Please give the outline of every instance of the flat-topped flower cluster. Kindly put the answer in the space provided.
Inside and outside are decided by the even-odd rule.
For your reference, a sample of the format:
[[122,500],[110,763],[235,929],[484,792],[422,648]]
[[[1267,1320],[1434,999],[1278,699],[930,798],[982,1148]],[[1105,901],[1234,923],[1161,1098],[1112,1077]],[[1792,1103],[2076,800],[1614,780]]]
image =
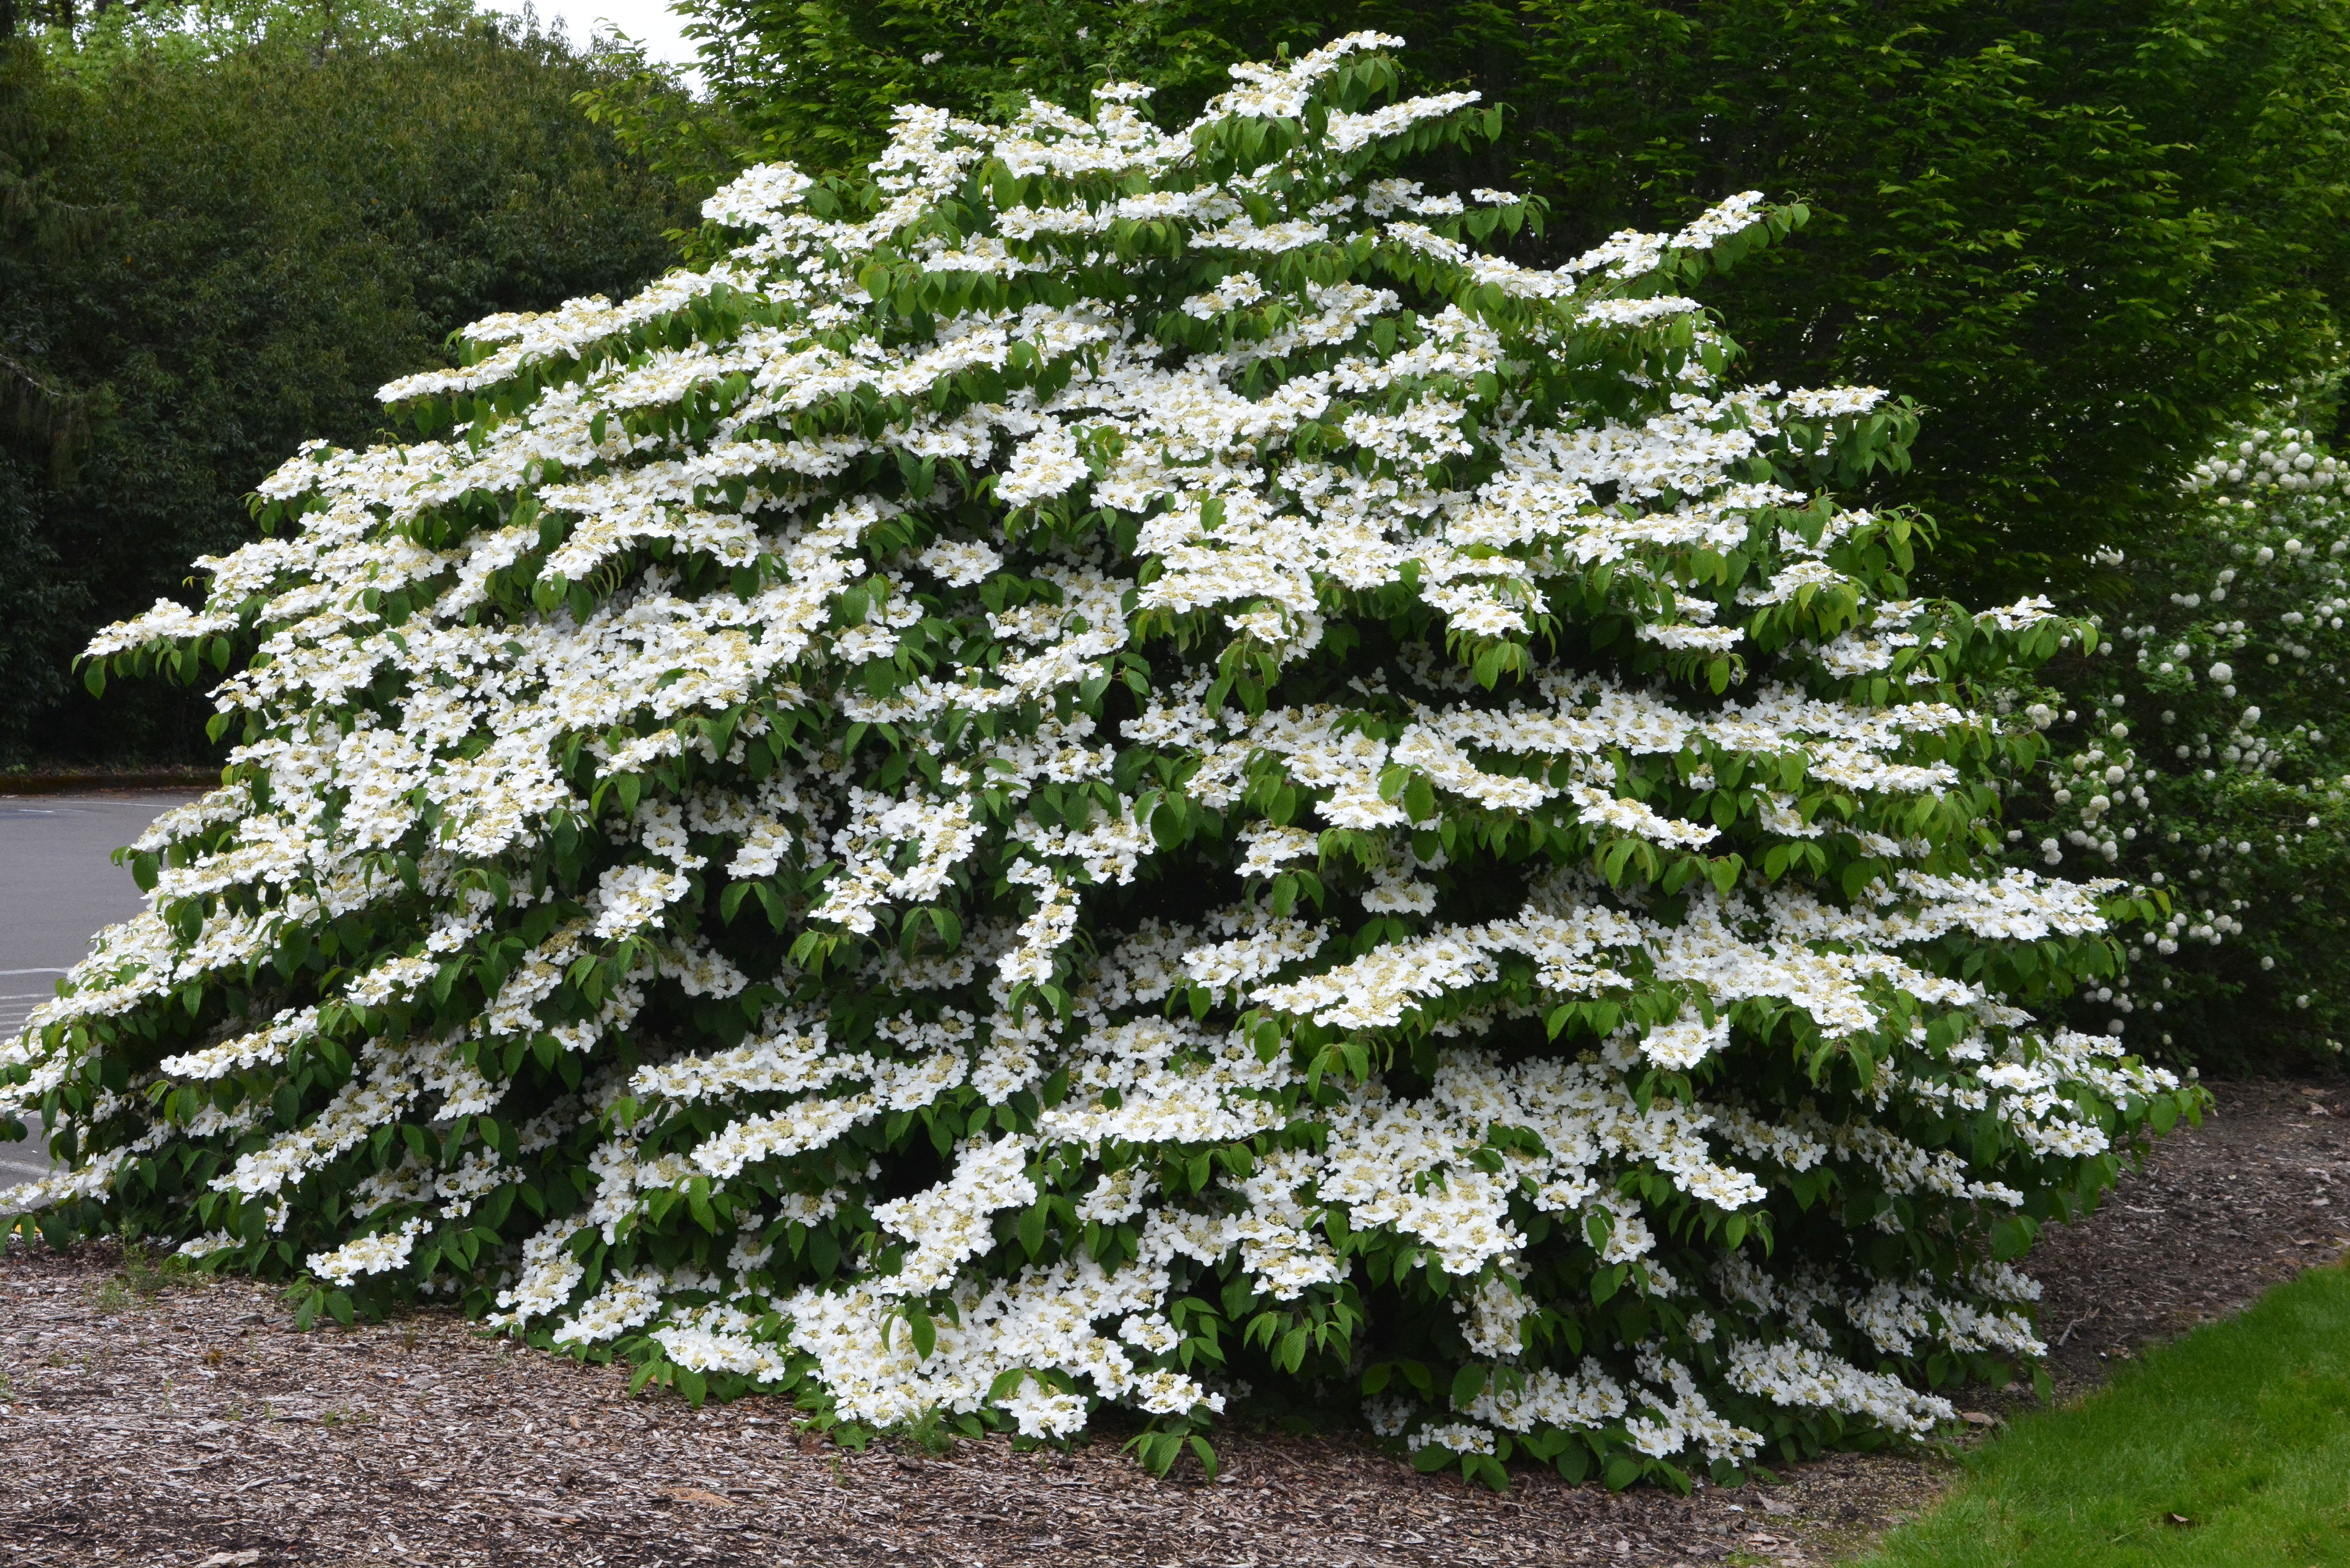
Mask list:
[[2334,935],[2350,913],[2344,872],[2350,867],[2350,474],[2313,425],[2332,425],[2336,389],[2317,385],[2281,400],[2266,419],[2232,431],[2194,471],[2176,521],[2111,563],[2124,587],[2106,610],[2111,634],[2098,657],[2067,659],[2002,697],[2010,714],[2045,728],[2059,755],[2017,802],[2009,833],[2018,864],[2089,867],[2163,890],[2171,902],[2165,919],[2135,936],[2127,971],[2076,999],[2074,1014],[2093,1032],[2110,1019],[2135,1018],[2137,1036],[2169,1060],[2268,1069],[2337,1060],[2350,1033],[2350,964]]
[[419,440],[362,452],[307,449],[263,486],[269,536],[205,567],[210,597],[107,632],[100,667],[196,674],[255,649],[217,690],[222,725],[243,734],[223,789],[161,821],[133,851],[152,911],[110,931],[0,1063],[70,1168],[25,1194],[53,1235],[113,1224],[171,1236],[212,1265],[307,1278],[315,1308],[344,1314],[441,1294],[544,1346],[628,1360],[691,1397],[780,1388],[844,1427],[946,1420],[1064,1439],[1108,1402],[1148,1416],[1143,1457],[1162,1466],[1233,1401],[1353,1400],[1424,1468],[1536,1459],[1620,1483],[1937,1422],[1942,1384],[2038,1353],[2017,1257],[2039,1223],[2095,1199],[2129,1142],[2195,1106],[2172,1077],[2036,1015],[2115,966],[2125,891],[1998,868],[1995,781],[2043,742],[1974,709],[1977,688],[2086,632],[2032,603],[1982,615],[1906,596],[1911,522],[1838,506],[1832,486],[1903,455],[1912,417],[1878,391],[1739,386],[1719,328],[1675,289],[1801,220],[1740,196],[1674,235],[1624,234],[1555,272],[1510,260],[1534,203],[1428,192],[1400,165],[1492,128],[1468,95],[1396,100],[1388,40],[1363,35],[1239,78],[1191,127],[1162,131],[1115,85],[1085,119],[1040,103],[1006,128],[911,108],[865,183],[755,169],[709,205],[743,241],[710,272],[471,329],[463,365],[385,389]]

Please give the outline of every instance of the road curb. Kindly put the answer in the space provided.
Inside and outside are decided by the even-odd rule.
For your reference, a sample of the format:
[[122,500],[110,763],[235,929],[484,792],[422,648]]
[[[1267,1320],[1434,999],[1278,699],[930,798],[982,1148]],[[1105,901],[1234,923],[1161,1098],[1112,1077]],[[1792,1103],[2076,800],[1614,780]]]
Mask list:
[[75,773],[14,775],[0,774],[0,799],[19,796],[38,796],[81,793],[108,793],[169,789],[203,791],[220,787],[219,773],[209,770],[160,770],[136,773]]

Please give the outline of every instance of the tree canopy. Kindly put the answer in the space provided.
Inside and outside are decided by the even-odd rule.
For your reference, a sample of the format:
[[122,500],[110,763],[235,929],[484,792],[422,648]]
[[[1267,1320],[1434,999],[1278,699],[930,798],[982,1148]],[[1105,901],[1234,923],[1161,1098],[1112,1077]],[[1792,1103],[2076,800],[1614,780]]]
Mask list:
[[452,10],[278,6],[192,14],[159,27],[120,10],[80,30],[0,42],[0,537],[11,566],[0,587],[0,754],[194,756],[203,749],[201,711],[147,692],[94,706],[68,669],[90,628],[182,588],[187,561],[248,538],[250,489],[309,435],[363,444],[380,426],[376,388],[446,358],[446,335],[489,310],[535,308],[641,282],[671,257],[666,233],[686,218],[673,188],[579,115],[572,99],[610,73],[562,41]]

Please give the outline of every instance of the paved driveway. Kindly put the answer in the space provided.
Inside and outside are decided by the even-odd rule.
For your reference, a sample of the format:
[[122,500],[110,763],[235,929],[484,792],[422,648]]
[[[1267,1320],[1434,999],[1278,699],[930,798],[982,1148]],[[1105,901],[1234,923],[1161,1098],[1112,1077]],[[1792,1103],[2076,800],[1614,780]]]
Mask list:
[[[0,796],[0,1037],[12,1037],[32,1009],[53,994],[56,981],[84,955],[90,934],[140,911],[143,899],[127,868],[110,864],[111,850],[137,837],[158,813],[192,797],[180,793],[80,796]],[[0,1189],[37,1176],[47,1168],[36,1135],[33,1141],[0,1145]]]

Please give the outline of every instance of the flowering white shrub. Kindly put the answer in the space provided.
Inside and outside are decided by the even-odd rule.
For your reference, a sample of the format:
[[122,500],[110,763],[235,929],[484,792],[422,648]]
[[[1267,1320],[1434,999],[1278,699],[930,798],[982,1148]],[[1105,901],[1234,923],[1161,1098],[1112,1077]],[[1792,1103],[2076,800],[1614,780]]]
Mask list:
[[2,1063],[72,1168],[26,1194],[53,1235],[109,1224],[174,1235],[213,1265],[307,1277],[308,1308],[344,1315],[437,1293],[544,1346],[627,1359],[691,1397],[782,1388],[844,1428],[945,1419],[1064,1438],[1107,1401],[1148,1416],[1143,1457],[1163,1467],[1232,1399],[1353,1399],[1419,1464],[1486,1475],[1521,1457],[1618,1483],[1929,1426],[1950,1409],[1932,1388],[2038,1352],[2016,1257],[2041,1220],[2095,1199],[2128,1142],[2197,1102],[2106,1039],[2037,1027],[2029,1007],[2114,968],[2119,891],[1997,869],[1993,779],[2042,743],[1970,711],[1969,691],[2078,633],[2033,604],[1986,615],[1902,597],[1910,524],[1838,508],[1825,486],[1902,454],[1910,419],[1877,391],[1733,386],[1723,337],[1673,288],[1795,220],[1741,196],[1673,237],[1627,234],[1555,273],[1502,254],[1527,204],[1424,194],[1394,162],[1490,125],[1464,95],[1393,102],[1386,40],[1361,36],[1240,80],[1185,131],[1159,131],[1113,86],[1088,121],[1040,104],[1007,129],[910,109],[868,185],[755,169],[709,206],[749,237],[709,274],[472,329],[463,367],[386,389],[430,440],[359,453],[307,450],[263,487],[274,535],[206,566],[209,601],[110,630],[92,650],[110,669],[225,667],[234,638],[260,649],[217,693],[243,740],[222,790],[163,819],[134,850],[153,911],[108,933]]
[[2124,595],[2104,618],[2119,629],[2093,657],[2069,658],[2002,698],[2002,706],[2047,730],[2060,754],[2055,766],[2029,782],[2008,832],[2018,863],[2122,874],[2169,898],[2166,918],[2135,938],[2126,971],[2074,1000],[2080,1023],[2095,1031],[2139,1014],[2132,1035],[2170,1060],[2250,1069],[2336,1059],[2350,1027],[2350,968],[2338,936],[2350,913],[2350,468],[2325,451],[2309,422],[2329,398],[2285,400],[2267,421],[2236,431],[2198,468],[2178,518],[2115,562]]

